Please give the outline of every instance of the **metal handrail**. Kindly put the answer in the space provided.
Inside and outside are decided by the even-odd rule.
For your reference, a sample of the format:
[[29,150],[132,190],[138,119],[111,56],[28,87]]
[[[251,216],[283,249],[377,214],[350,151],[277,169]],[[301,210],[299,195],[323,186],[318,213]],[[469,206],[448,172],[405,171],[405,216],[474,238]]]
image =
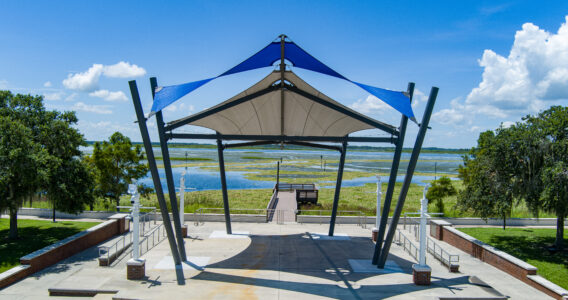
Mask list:
[[[120,252],[124,251],[132,242],[133,237],[132,236],[132,232],[130,232],[125,235],[124,235],[116,241],[116,242],[109,246],[100,246],[99,249],[99,258],[104,257],[102,256],[106,255],[107,262],[107,266],[110,266],[110,259],[115,256],[118,257],[119,253],[119,245],[122,244],[121,250]],[[129,241],[128,244],[126,243],[127,239],[128,238]]]
[[[269,216],[273,216],[278,213],[276,209],[251,209],[231,208],[229,212],[245,212],[240,214],[262,215],[266,215],[266,223],[269,219]],[[208,213],[217,212],[220,214],[224,213],[224,208],[200,208],[194,211],[194,222],[195,226],[203,225],[203,214]],[[366,229],[367,227],[366,217],[364,213],[360,211],[344,211],[340,210],[336,212],[338,217],[339,216],[350,214],[357,217],[357,225],[361,227]],[[311,214],[318,213],[314,215],[324,216],[323,212],[331,212],[331,210],[294,210],[294,214],[295,213],[305,212]],[[320,224],[323,224],[323,219],[320,219]],[[335,224],[340,224],[339,219]]]
[[449,253],[441,247],[434,241],[430,238],[428,236],[427,243],[427,251],[432,254],[435,258],[439,260],[444,264],[450,267],[453,265],[457,265],[459,262],[459,255],[453,255]]
[[[459,264],[459,255],[455,254],[451,254],[445,250],[437,243],[431,238],[427,236],[427,251],[444,264],[449,267]],[[414,233],[415,240],[419,242],[419,235],[418,237],[419,229],[419,224],[416,219],[410,219],[410,222],[408,230],[412,233]],[[439,215],[443,213],[434,213]],[[404,228],[406,230],[406,223]],[[410,214],[415,214],[413,213],[407,213]]]
[[315,184],[298,184],[282,183],[278,183],[275,188],[279,191],[282,190],[317,190],[317,188]]
[[[166,231],[163,223],[157,226],[146,235],[144,237],[139,243],[140,255],[141,256],[146,253],[162,241],[167,237]],[[142,247],[146,245],[146,248]],[[131,251],[131,255],[132,257],[132,253]]]
[[417,262],[418,260],[419,248],[399,230],[397,228],[397,234],[395,234],[394,241],[400,245],[402,245],[404,250],[410,254]]

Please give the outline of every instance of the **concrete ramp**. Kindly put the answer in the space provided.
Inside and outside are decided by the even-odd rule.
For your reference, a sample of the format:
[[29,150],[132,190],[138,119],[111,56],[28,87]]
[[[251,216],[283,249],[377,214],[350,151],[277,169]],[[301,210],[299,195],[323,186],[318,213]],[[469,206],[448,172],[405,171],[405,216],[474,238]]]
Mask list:
[[296,213],[297,209],[296,194],[295,190],[290,191],[275,191],[276,195],[276,205],[274,209],[274,213],[271,213],[270,216],[269,221],[275,221],[279,224],[292,222],[296,222]]

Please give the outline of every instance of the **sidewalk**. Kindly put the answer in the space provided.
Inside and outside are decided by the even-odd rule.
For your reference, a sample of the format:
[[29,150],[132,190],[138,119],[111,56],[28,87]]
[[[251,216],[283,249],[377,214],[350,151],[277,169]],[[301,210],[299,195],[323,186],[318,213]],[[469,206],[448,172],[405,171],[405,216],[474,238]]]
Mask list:
[[[69,299],[69,297],[48,297],[48,288],[73,288],[117,290],[116,298],[142,299],[316,299],[437,299],[441,297],[465,298],[472,297],[479,299],[496,296],[500,293],[514,299],[549,299],[546,295],[510,276],[446,244],[448,251],[460,254],[460,273],[451,273],[430,255],[427,260],[432,269],[432,285],[424,287],[413,285],[411,267],[414,261],[400,246],[393,244],[387,266],[383,271],[375,268],[369,264],[374,246],[370,239],[370,231],[354,225],[341,225],[336,227],[336,236],[332,238],[327,237],[328,225],[308,224],[297,224],[233,223],[234,236],[226,236],[223,223],[209,222],[197,227],[190,223],[188,231],[191,238],[185,239],[189,262],[183,263],[183,271],[174,267],[167,241],[161,243],[146,254],[146,279],[139,281],[126,281],[125,259],[113,267],[98,267],[96,260],[96,246],[0,291],[0,299]],[[178,285],[176,276],[182,274],[185,284]]]

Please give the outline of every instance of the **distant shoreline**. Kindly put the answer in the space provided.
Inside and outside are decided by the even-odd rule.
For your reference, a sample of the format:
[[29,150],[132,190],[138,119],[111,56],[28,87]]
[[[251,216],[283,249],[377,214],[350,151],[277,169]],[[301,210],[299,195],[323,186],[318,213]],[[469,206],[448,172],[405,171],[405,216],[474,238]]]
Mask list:
[[[420,151],[423,153],[437,153],[444,154],[442,153],[457,154],[467,154],[470,149],[457,149],[447,148],[429,147],[425,147]],[[376,152],[374,151],[383,152],[394,152],[395,148],[393,147],[377,147],[369,146],[349,145],[347,150],[355,151]],[[213,144],[187,143],[168,143],[169,148],[183,148],[206,149],[215,149],[218,147]],[[280,149],[280,145],[262,145],[264,146],[244,147],[238,149],[261,149],[272,150],[270,149],[278,150]],[[293,150],[304,150],[308,151],[315,148],[292,145],[286,145],[284,149]],[[403,148],[403,152],[408,153],[412,152],[412,148]],[[96,141],[87,141],[87,145],[93,145]],[[152,143],[152,147],[160,147],[158,143]],[[316,149],[319,151],[334,151],[332,150]],[[132,144],[141,144],[141,142],[132,142]]]

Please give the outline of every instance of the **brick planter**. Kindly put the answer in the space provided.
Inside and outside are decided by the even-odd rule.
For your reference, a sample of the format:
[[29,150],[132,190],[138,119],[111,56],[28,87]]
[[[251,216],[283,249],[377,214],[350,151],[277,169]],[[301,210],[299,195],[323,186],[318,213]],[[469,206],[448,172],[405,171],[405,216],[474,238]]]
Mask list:
[[145,276],[145,260],[143,259],[130,259],[127,263],[127,279],[130,280],[139,280],[144,278]]
[[419,285],[430,285],[431,283],[431,268],[427,266],[421,266],[417,264],[412,265],[413,273],[413,280],[414,284]]

